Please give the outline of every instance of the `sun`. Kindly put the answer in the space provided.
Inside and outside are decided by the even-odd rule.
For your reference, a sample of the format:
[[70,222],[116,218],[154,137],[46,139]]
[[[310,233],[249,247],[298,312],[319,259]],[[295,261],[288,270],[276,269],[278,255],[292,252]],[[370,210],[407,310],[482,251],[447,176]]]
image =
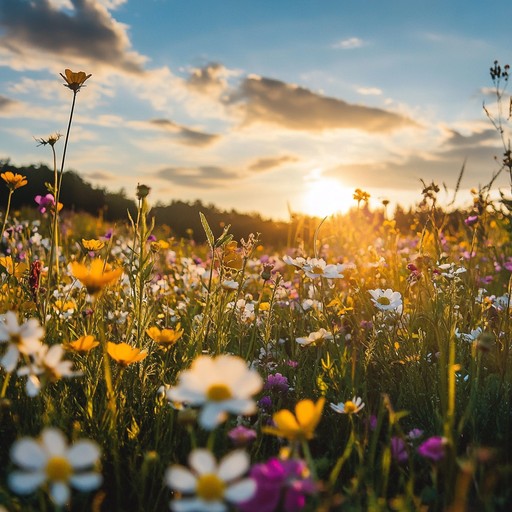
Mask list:
[[345,213],[353,204],[353,191],[342,184],[339,180],[319,177],[314,179],[307,180],[305,185],[306,189],[302,201],[302,209],[304,213],[314,216],[323,217],[336,213]]

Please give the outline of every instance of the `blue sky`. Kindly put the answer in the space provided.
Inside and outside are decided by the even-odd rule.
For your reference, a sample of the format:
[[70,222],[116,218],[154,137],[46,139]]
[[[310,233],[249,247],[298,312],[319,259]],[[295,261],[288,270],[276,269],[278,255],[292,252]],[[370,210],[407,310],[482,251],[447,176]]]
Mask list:
[[463,161],[467,165],[459,199],[470,201],[469,189],[486,183],[497,168],[493,156],[502,154],[499,138],[482,112],[482,101],[493,108],[488,69],[495,58],[504,64],[509,60],[511,7],[510,1],[480,2],[455,1],[311,0],[238,1],[182,0],[0,0],[0,158],[10,158],[15,165],[52,161],[48,148],[37,147],[33,138],[65,131],[71,96],[58,75],[66,68],[93,74],[79,94],[67,165],[95,185],[134,194],[138,181],[152,187],[152,201],[200,200],[225,208],[259,212],[268,217],[286,218],[288,208],[322,215],[354,204],[350,197],[356,186],[369,191],[375,203],[384,198],[407,205],[420,200],[421,178],[454,188]]

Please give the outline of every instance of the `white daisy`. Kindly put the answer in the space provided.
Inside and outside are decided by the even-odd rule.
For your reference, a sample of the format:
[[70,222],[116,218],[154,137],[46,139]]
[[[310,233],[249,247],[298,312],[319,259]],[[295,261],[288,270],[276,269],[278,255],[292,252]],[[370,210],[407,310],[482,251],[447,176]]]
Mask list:
[[63,506],[69,502],[71,496],[70,485],[75,489],[86,492],[98,488],[102,482],[102,476],[91,468],[98,464],[101,455],[99,447],[95,442],[85,439],[79,440],[69,447],[60,429],[48,428],[43,430],[39,439],[23,438],[15,442],[11,449],[11,461],[21,469],[12,472],[8,477],[8,485],[16,494],[25,495],[33,492],[47,482],[50,497],[56,505]]
[[196,359],[189,370],[181,372],[178,385],[167,390],[167,399],[173,402],[185,402],[191,406],[201,406],[202,410],[199,416],[199,425],[208,430],[212,430],[218,425],[226,420],[228,412],[237,415],[248,415],[256,413],[256,402],[250,397],[260,391],[264,381],[257,372],[248,368],[246,362],[241,358],[229,355],[221,355],[214,358],[207,356],[201,356]]
[[64,377],[72,377],[81,376],[82,372],[72,370],[73,365],[72,361],[62,359],[65,353],[63,346],[58,344],[50,346],[46,345],[41,345],[38,351],[32,354],[33,361],[30,365],[21,367],[17,372],[18,376],[27,376],[26,391],[28,396],[36,396],[42,387],[41,378],[43,383],[50,382],[54,382]]
[[41,340],[46,332],[40,325],[37,319],[33,318],[30,319],[20,325],[16,314],[12,311],[7,311],[0,322],[0,343],[8,343],[7,349],[0,361],[0,365],[4,368],[6,372],[10,373],[16,368],[20,354],[26,355],[30,355],[36,352],[41,346]]
[[366,404],[362,402],[362,398],[354,396],[352,399],[345,402],[341,402],[337,404],[331,403],[330,404],[331,409],[340,414],[357,414]]
[[308,258],[306,264],[304,264],[303,269],[306,275],[311,278],[323,277],[325,278],[332,279],[343,278],[341,271],[344,267],[340,264],[327,264],[323,259],[313,258]]
[[402,297],[400,292],[394,291],[389,288],[385,290],[381,289],[369,290],[369,292],[372,297],[372,301],[377,308],[382,311],[393,311],[402,312]]
[[225,456],[218,464],[211,452],[205,449],[196,449],[190,453],[188,462],[191,469],[180,465],[174,465],[168,468],[165,475],[165,483],[172,489],[189,496],[174,500],[170,504],[172,510],[176,512],[224,512],[228,510],[227,502],[235,504],[249,500],[256,491],[256,483],[252,478],[239,479],[249,470],[250,462],[248,454],[243,450],[236,450]]
[[333,335],[324,328],[320,328],[318,331],[310,333],[307,337],[302,337],[296,338],[296,342],[303,346],[307,346],[313,344],[319,345],[325,341],[333,339]]

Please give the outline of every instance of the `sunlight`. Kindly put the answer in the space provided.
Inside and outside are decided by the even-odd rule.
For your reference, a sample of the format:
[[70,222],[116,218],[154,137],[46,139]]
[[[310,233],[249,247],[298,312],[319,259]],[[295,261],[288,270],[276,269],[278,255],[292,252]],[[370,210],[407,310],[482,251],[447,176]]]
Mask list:
[[335,179],[318,177],[307,181],[302,203],[302,209],[305,214],[323,217],[340,212],[346,212],[350,207],[354,205],[353,197],[353,191],[343,185],[340,181]]

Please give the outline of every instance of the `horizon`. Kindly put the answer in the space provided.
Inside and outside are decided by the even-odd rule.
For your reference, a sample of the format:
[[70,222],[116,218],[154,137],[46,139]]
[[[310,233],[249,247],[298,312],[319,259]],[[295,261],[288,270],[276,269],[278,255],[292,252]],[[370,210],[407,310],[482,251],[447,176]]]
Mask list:
[[[266,6],[229,0],[213,5],[205,0],[182,3],[172,0],[46,0],[33,3],[23,0],[0,0],[0,64],[2,68],[0,157],[24,166],[40,162],[51,167],[51,151],[38,147],[34,139],[65,132],[72,95],[59,75],[66,68],[93,74],[78,95],[65,169],[75,169],[85,181],[116,193],[122,187],[133,198],[137,182],[151,186],[153,202],[196,201],[243,213],[259,213],[262,217],[285,221],[289,210],[322,217],[354,205],[353,192],[357,187],[370,193],[372,208],[384,199],[407,208],[421,201],[422,179],[448,189],[439,199],[451,202],[463,162],[466,168],[458,194],[460,205],[471,203],[470,189],[487,183],[498,168],[494,158],[503,154],[500,136],[482,111],[483,101],[491,110],[496,108],[489,71],[494,60],[507,64],[507,22],[512,6],[503,0],[489,7],[436,0],[427,7],[400,0],[384,6],[376,0],[356,4],[327,0],[320,9],[303,0]],[[504,175],[494,189],[510,185]],[[60,158],[62,140],[55,147]]]

